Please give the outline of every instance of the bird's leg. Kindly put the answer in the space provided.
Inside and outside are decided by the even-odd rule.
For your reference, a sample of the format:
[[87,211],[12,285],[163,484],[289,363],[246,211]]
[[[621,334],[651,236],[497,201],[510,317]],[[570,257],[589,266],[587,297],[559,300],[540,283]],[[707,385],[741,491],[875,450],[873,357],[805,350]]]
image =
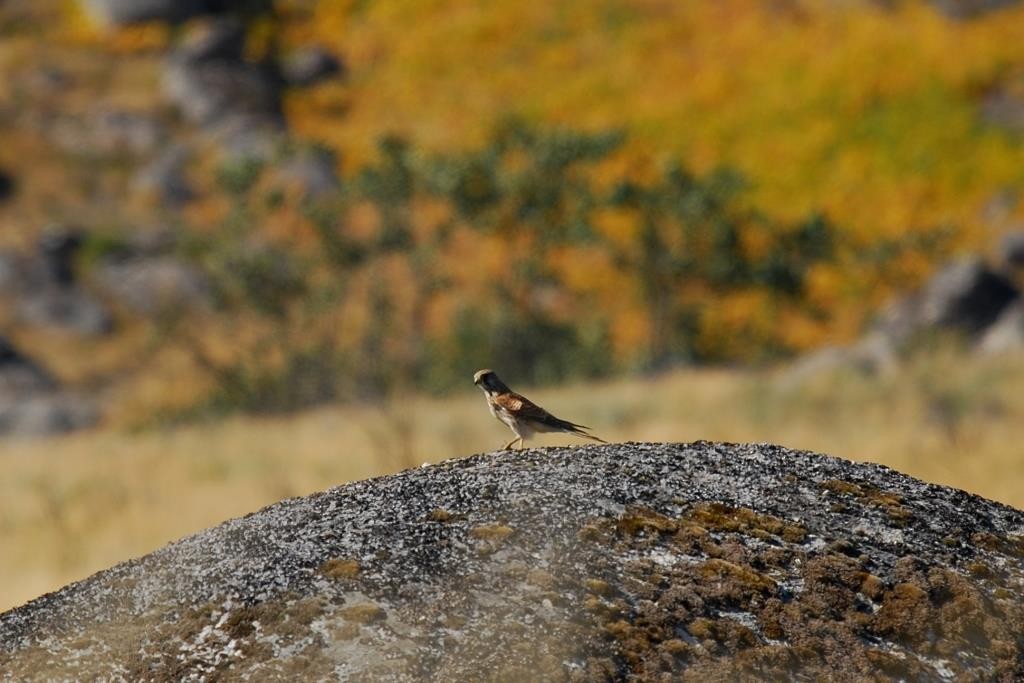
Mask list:
[[522,440],[517,435],[517,437],[513,439],[503,446],[502,450],[508,450],[512,448],[513,444],[517,443],[516,442]]

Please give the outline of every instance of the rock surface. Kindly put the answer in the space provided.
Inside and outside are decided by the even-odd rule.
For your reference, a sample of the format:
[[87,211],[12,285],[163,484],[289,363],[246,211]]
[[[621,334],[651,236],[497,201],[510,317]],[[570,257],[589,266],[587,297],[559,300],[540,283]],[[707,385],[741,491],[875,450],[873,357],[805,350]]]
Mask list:
[[826,347],[797,358],[787,369],[783,380],[795,387],[822,374],[838,371],[853,371],[863,374],[878,374],[894,370],[922,342],[951,333],[970,342],[980,352],[1001,352],[1021,348],[1017,311],[1024,300],[1013,274],[1011,232],[1001,245],[1000,267],[991,266],[981,257],[973,256],[951,262],[942,267],[919,289],[891,301],[880,313],[870,329],[857,341],[847,346]]
[[116,259],[108,259],[96,266],[94,276],[100,289],[112,300],[134,314],[149,317],[174,314],[183,310],[199,308],[207,305],[211,297],[211,290],[206,277],[198,267],[171,255],[139,256]]
[[96,19],[104,23],[114,25],[122,25],[148,21],[179,21],[194,15],[208,11],[217,4],[211,1],[195,0],[85,0],[85,7]]
[[891,338],[896,346],[900,346],[921,333],[939,330],[955,330],[968,335],[977,335],[998,319],[1002,312],[1021,295],[1011,280],[990,267],[979,257],[971,257],[950,263],[938,271],[921,290],[898,301],[885,312],[878,324],[879,330]]
[[1024,350],[1024,301],[1020,301],[1004,311],[1000,317],[986,332],[978,343],[978,350],[983,353],[994,354],[1011,352]]
[[332,77],[344,75],[345,70],[343,64],[334,54],[320,47],[307,47],[297,51],[284,60],[281,67],[283,76],[288,85],[299,86],[309,86]]
[[133,189],[140,195],[169,208],[179,208],[197,195],[186,178],[186,168],[191,155],[187,147],[179,144],[172,144],[163,150],[151,161],[138,171],[133,182]]
[[1019,228],[1005,234],[1002,238],[999,245],[1000,261],[1003,266],[1009,270],[1018,269],[1024,269],[1024,228]]
[[26,357],[12,345],[7,338],[0,336],[0,396],[23,396],[34,393],[50,391],[56,387],[56,380],[39,365]]
[[34,250],[30,253],[0,252],[0,300],[12,298],[17,321],[26,325],[58,328],[77,334],[91,336],[106,334],[112,330],[114,321],[106,307],[90,292],[80,286],[76,272],[76,255],[82,244],[82,235],[73,228],[55,227],[48,230],[38,241]]
[[931,0],[931,4],[941,12],[955,19],[968,19],[980,16],[1019,4],[1019,0]]
[[243,54],[245,38],[244,26],[232,19],[219,19],[196,26],[168,58],[163,75],[163,91],[168,100],[180,110],[185,119],[226,142],[231,148],[235,137],[248,138],[259,130],[269,135],[284,130],[284,120],[281,108],[281,83],[267,65],[247,61]]
[[98,420],[97,410],[91,401],[62,390],[57,381],[50,373],[17,350],[6,338],[0,336],[0,436],[39,436],[60,433],[90,426]]
[[930,485],[881,467],[763,445],[695,444],[627,444],[486,454],[356,483],[282,503],[225,523],[0,615],[0,671],[7,680],[393,680],[397,681],[566,680],[1019,680],[1024,672],[1024,513],[954,489]]

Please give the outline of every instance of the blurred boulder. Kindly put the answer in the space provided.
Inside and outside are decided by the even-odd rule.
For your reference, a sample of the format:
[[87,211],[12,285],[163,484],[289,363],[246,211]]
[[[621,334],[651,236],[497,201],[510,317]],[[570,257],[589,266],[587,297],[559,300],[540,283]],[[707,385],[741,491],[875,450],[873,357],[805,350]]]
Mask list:
[[137,173],[132,186],[135,191],[168,207],[177,208],[194,198],[195,194],[185,176],[185,171],[190,155],[188,149],[181,145],[175,144],[170,146]]
[[63,114],[59,116],[43,129],[50,139],[63,150],[79,154],[94,155],[129,154],[140,155],[154,151],[166,136],[163,125],[156,116],[144,112],[110,108],[104,106],[80,115]]
[[75,279],[75,266],[74,261],[76,254],[83,244],[83,236],[78,230],[61,227],[49,228],[37,241],[38,262],[42,269],[42,276],[47,282],[61,286],[71,286]]
[[134,313],[149,316],[169,313],[206,304],[210,298],[210,288],[206,276],[197,268],[169,255],[139,256],[123,259],[106,261],[97,265],[93,273],[98,287],[108,298]]
[[321,47],[308,47],[296,51],[283,60],[281,67],[283,77],[290,86],[309,86],[326,79],[344,74],[344,68],[342,62],[334,55]]
[[173,52],[165,66],[163,77],[163,88],[166,96],[181,112],[188,121],[211,133],[236,134],[240,131],[255,129],[283,130],[284,121],[281,109],[281,82],[268,67],[245,61],[242,55],[244,35],[241,25],[231,19],[217,19],[209,22],[198,28]]
[[337,190],[340,185],[336,170],[338,157],[329,150],[318,148],[303,150],[294,154],[279,164],[276,170],[277,181],[287,189],[296,189],[303,197],[315,199],[329,194]]
[[9,340],[5,337],[0,336],[0,397],[23,397],[29,394],[52,391],[55,387],[56,383],[53,377],[39,366],[16,350]]
[[99,22],[112,25],[122,25],[150,21],[180,21],[195,15],[210,11],[218,4],[207,0],[84,0],[85,8]]
[[113,319],[101,302],[78,283],[75,262],[76,255],[82,244],[82,235],[74,228],[56,227],[50,229],[38,240],[35,250],[28,254],[0,253],[0,283],[6,296],[13,300],[13,309],[19,321],[31,325],[60,328],[82,335],[101,335],[113,329]]
[[831,373],[852,371],[865,375],[875,375],[887,373],[894,369],[899,363],[899,354],[888,336],[877,332],[873,332],[864,336],[861,340],[850,346],[833,346],[817,350],[800,357],[787,367],[781,378],[783,385],[791,387],[800,385],[819,376]]
[[229,17],[223,17],[204,22],[192,28],[182,39],[174,51],[174,59],[181,61],[189,61],[195,63],[207,61],[224,61],[233,62],[242,61],[245,42],[245,27],[236,19]]
[[894,302],[882,315],[875,329],[890,338],[898,348],[920,333],[935,330],[955,330],[974,337],[994,322],[1006,307],[1019,297],[1019,292],[1012,281],[989,267],[979,257],[969,257],[953,263],[943,268],[918,292]]
[[10,250],[0,251],[0,296],[9,297],[13,295],[14,291],[19,285],[22,260],[18,254]]
[[1020,228],[1006,233],[1000,241],[998,258],[1001,265],[1011,270],[1018,269],[1024,269],[1024,228]]
[[984,332],[977,345],[977,350],[982,353],[993,354],[1015,351],[1024,351],[1024,301],[1019,301],[1004,310],[1000,317]]
[[272,162],[287,143],[286,135],[282,127],[261,125],[243,116],[229,118],[213,132],[224,154],[223,161],[228,164],[243,161],[255,160],[261,162]]
[[1020,0],[930,0],[931,4],[942,13],[954,19],[970,19],[994,11],[1019,4]]
[[921,336],[943,331],[952,331],[964,334],[974,339],[981,350],[994,350],[1012,343],[1015,332],[1014,324],[1002,320],[1010,311],[1021,305],[1022,297],[1011,279],[986,265],[981,258],[971,257],[949,264],[932,277],[919,291],[898,298],[887,306],[869,331],[858,341],[847,347],[831,347],[812,352],[794,361],[781,377],[784,384],[797,385],[824,373],[849,370],[867,374],[885,373],[896,367],[913,342]]
[[7,200],[14,194],[15,186],[15,182],[14,178],[2,169],[0,169],[0,202]]
[[223,62],[194,63],[178,62],[168,67],[165,80],[165,91],[189,121],[210,129],[234,120],[242,119],[253,124],[280,127],[282,123],[280,116],[280,105],[276,85],[260,67],[243,63]]
[[0,337],[0,436],[38,436],[66,432],[92,425],[98,420],[98,413],[92,401],[60,390],[57,381],[40,366],[23,355],[5,338]]
[[23,295],[18,301],[16,312],[19,320],[30,325],[61,328],[74,333],[90,336],[95,336],[109,333],[113,328],[113,321],[107,310],[96,298],[78,288],[66,288],[52,287]]
[[50,395],[42,395],[11,401],[0,398],[0,435],[25,437],[54,435],[86,428],[95,425],[98,420],[98,412],[93,404],[79,396],[65,393],[57,393]]
[[982,98],[980,106],[980,114],[983,121],[994,126],[1017,133],[1024,133],[1024,97],[1019,93],[1003,89],[999,89],[989,93]]
[[64,91],[74,85],[75,79],[66,69],[59,65],[49,64],[38,64],[22,73],[23,79],[18,84],[23,86],[34,95],[50,95]]

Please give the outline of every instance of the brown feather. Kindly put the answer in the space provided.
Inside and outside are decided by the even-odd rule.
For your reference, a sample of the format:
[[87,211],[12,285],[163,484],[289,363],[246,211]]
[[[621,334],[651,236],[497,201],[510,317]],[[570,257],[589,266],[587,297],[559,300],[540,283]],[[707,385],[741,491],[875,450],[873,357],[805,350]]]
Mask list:
[[560,419],[523,396],[512,392],[508,392],[493,396],[493,402],[519,420],[538,423],[559,430],[572,433],[604,443],[602,439],[585,432],[589,427]]

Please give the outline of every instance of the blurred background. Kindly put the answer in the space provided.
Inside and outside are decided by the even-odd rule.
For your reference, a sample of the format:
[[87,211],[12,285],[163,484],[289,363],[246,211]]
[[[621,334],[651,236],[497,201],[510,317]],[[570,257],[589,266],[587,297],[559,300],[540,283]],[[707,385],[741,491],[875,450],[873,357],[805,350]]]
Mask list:
[[[473,371],[486,366],[555,413],[589,425],[605,439],[769,441],[889,466],[1021,507],[1024,498],[1024,2],[1006,0],[805,0],[457,2],[326,0],[3,0],[0,8],[0,610],[210,525],[276,501],[356,479],[495,448],[509,438],[470,383]],[[542,446],[572,442],[556,435],[540,438]]]

